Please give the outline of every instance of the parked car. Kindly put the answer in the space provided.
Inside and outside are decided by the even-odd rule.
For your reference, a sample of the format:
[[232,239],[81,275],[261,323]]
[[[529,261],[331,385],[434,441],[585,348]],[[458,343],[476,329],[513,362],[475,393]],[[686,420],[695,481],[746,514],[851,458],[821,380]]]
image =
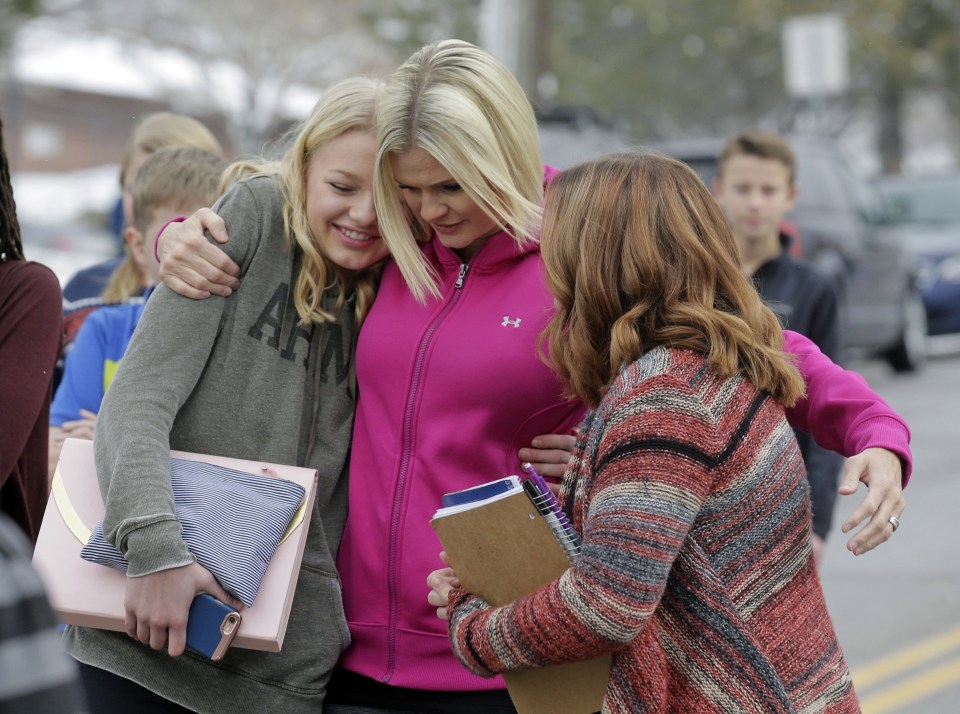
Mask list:
[[[926,361],[926,314],[911,259],[904,252],[885,200],[874,185],[857,175],[830,140],[813,136],[789,136],[797,157],[797,181],[799,192],[795,209],[786,217],[796,230],[798,253],[834,281],[840,297],[842,339],[847,356],[882,356],[898,372],[914,371]],[[692,166],[710,186],[717,171],[717,159],[723,145],[721,139],[669,143],[659,148]]]
[[901,238],[904,249],[914,258],[920,288],[927,314],[929,335],[960,333],[960,173],[943,175],[909,177],[897,176],[884,176],[877,183],[890,204],[897,225],[901,227]]

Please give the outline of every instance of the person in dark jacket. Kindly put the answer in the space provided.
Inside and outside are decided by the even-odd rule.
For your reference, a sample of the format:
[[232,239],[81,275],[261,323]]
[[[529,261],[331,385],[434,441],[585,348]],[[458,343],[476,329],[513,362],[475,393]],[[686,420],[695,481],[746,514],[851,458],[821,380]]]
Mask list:
[[[722,151],[714,184],[714,193],[727,215],[740,248],[744,275],[751,278],[767,304],[779,317],[784,327],[806,336],[836,363],[840,357],[840,337],[838,299],[834,284],[810,265],[790,254],[791,239],[782,229],[784,217],[793,207],[797,196],[795,155],[788,142],[780,135],[749,131],[730,138]],[[838,454],[819,447],[807,433],[796,432],[811,489],[815,557],[821,562],[827,536],[830,531],[842,460]]]

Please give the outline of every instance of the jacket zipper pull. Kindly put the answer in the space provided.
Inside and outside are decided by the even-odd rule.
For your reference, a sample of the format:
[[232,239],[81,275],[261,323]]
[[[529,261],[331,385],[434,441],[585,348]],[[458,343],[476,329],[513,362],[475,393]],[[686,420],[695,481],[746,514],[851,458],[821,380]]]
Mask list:
[[459,274],[455,284],[455,289],[460,289],[463,284],[466,271],[467,273],[468,265],[464,263],[460,265]]

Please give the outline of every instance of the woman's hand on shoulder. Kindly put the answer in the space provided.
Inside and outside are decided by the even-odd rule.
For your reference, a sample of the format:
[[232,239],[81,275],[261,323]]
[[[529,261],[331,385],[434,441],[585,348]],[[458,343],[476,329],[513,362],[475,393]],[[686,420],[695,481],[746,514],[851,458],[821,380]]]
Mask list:
[[204,231],[209,232],[217,242],[222,244],[228,242],[228,237],[223,219],[209,208],[201,208],[184,222],[168,224],[157,238],[157,254],[160,260],[160,279],[171,289],[181,295],[195,299],[202,299],[214,294],[226,297],[239,287],[239,267],[223,250],[206,239]]
[[518,452],[518,458],[523,462],[529,462],[538,473],[545,477],[556,479],[562,478],[576,442],[576,436],[568,434],[539,435],[533,439],[530,447],[521,448]]

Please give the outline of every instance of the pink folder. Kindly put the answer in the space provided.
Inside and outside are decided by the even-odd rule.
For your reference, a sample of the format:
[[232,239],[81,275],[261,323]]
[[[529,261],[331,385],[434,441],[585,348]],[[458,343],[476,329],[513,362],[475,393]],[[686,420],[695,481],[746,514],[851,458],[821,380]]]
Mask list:
[[[104,509],[95,470],[93,442],[68,438],[64,444],[32,561],[44,580],[52,607],[63,623],[125,632],[123,600],[127,576],[119,571],[83,560],[80,551],[89,533],[103,517]],[[171,456],[210,463],[258,474],[266,467],[279,477],[299,484],[306,490],[304,501],[270,563],[253,606],[242,611],[242,622],[232,646],[274,652],[281,649],[297,582],[316,494],[317,472],[312,469],[230,458],[172,451]]]

